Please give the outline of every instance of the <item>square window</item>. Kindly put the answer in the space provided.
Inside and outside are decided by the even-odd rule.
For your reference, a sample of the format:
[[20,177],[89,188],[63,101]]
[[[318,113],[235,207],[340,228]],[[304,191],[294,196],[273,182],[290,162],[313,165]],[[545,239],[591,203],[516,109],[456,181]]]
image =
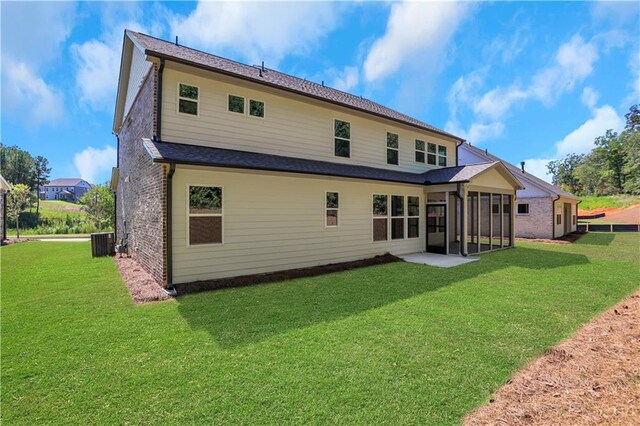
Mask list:
[[189,245],[211,244],[222,243],[222,188],[211,186],[189,186],[189,204],[188,208],[189,228]]
[[350,139],[350,123],[348,122],[343,121],[339,120],[335,120],[334,127],[334,136],[339,138],[346,139]]
[[438,165],[444,167],[446,167],[446,157],[443,157],[439,156],[438,159]]
[[387,147],[389,148],[398,149],[399,144],[398,139],[398,134],[387,132]]
[[434,154],[428,154],[427,156],[428,164],[435,165],[436,165],[436,155]]
[[389,164],[398,165],[398,150],[388,148],[387,151],[387,163]]
[[350,156],[350,141],[345,140],[337,138],[335,140],[334,148],[334,152],[335,156],[349,158]]
[[425,161],[425,154],[424,152],[416,151],[415,154],[415,161],[420,163],[424,163]]
[[436,144],[430,143],[427,144],[428,152],[431,153],[436,153]]
[[237,113],[244,114],[245,107],[244,98],[240,96],[232,95],[228,95],[228,111]]
[[529,204],[517,204],[517,214],[529,214]]
[[419,151],[425,151],[425,142],[421,140],[416,140],[415,143],[415,149]]
[[265,106],[264,102],[256,100],[250,99],[249,102],[249,114],[252,116],[257,117],[264,118],[265,114]]

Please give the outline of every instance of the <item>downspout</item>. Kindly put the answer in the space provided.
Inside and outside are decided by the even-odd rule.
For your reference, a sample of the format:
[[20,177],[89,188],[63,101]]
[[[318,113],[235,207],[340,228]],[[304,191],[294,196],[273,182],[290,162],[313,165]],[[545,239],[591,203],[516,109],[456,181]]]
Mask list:
[[172,181],[176,168],[176,163],[170,163],[169,167],[169,171],[167,175],[166,211],[166,217],[167,223],[166,227],[167,231],[166,241],[167,247],[166,246],[167,258],[167,282],[165,291],[172,296],[176,296],[177,293],[173,285],[173,271],[172,264],[173,266],[172,255]]
[[[117,243],[118,238],[117,227],[117,190],[113,192],[114,200],[114,211],[113,215],[114,225],[114,238]],[[117,154],[116,167],[119,171],[119,158],[120,148],[119,135],[115,134],[117,141]],[[118,185],[118,183],[117,182],[116,185],[116,189]],[[119,173],[118,175],[118,180],[119,178]]]
[[460,254],[464,257],[468,256],[466,249],[466,225],[464,203],[464,199],[461,195],[462,190],[461,189],[462,184],[458,183],[457,188],[456,195],[460,201],[460,237],[461,235],[460,242]]
[[580,200],[576,202],[576,211],[575,215],[576,219],[576,225],[575,223],[576,229],[575,233],[576,232],[578,231],[578,212],[579,208],[578,205],[583,201],[581,200]]
[[556,217],[555,208],[555,203],[562,197],[559,195],[558,194],[557,198],[552,201],[552,239],[555,239],[555,232],[556,220],[555,215]]
[[160,65],[158,71],[157,93],[156,104],[156,126],[154,138],[156,140],[161,141],[161,128],[162,106],[162,99],[163,77],[163,72],[165,65],[165,59],[160,57]]

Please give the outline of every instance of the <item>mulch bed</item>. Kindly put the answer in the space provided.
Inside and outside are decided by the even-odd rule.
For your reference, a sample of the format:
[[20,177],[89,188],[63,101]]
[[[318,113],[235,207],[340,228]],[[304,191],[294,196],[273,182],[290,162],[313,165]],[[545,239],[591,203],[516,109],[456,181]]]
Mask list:
[[119,271],[134,301],[139,304],[170,299],[170,297],[156,281],[132,258],[128,257],[119,257],[117,254],[114,258]]
[[549,350],[541,357],[516,374],[495,395],[489,405],[478,408],[467,416],[464,423],[470,425],[594,425],[598,424],[617,425],[640,425],[640,290],[580,329],[574,337]]
[[395,262],[403,260],[390,254],[386,254],[371,258],[355,261],[332,264],[270,273],[241,276],[240,277],[198,281],[187,283],[175,284],[174,287],[179,295],[196,292],[226,288],[247,286],[256,284],[276,282],[291,279],[315,276],[358,268]]
[[529,238],[525,238],[519,237],[515,238],[516,241],[529,242],[538,242],[552,244],[571,244],[587,233],[576,231],[558,238],[556,239],[551,239]]

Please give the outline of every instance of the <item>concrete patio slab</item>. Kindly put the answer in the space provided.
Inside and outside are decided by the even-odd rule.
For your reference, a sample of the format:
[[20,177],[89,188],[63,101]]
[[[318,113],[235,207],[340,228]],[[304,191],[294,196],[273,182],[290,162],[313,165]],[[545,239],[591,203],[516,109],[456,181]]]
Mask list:
[[474,262],[480,260],[478,257],[471,256],[465,257],[458,255],[446,255],[423,252],[397,256],[407,262],[447,268],[453,267],[468,263]]
[[43,238],[41,239],[37,239],[37,241],[52,242],[83,242],[90,241],[90,238]]

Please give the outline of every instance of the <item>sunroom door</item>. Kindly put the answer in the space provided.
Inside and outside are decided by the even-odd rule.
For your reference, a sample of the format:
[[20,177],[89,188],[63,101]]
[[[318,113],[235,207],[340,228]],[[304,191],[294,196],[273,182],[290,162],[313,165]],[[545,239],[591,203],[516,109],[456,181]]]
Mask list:
[[427,231],[426,235],[427,239],[427,252],[446,254],[446,233],[447,219],[446,204],[427,205]]

